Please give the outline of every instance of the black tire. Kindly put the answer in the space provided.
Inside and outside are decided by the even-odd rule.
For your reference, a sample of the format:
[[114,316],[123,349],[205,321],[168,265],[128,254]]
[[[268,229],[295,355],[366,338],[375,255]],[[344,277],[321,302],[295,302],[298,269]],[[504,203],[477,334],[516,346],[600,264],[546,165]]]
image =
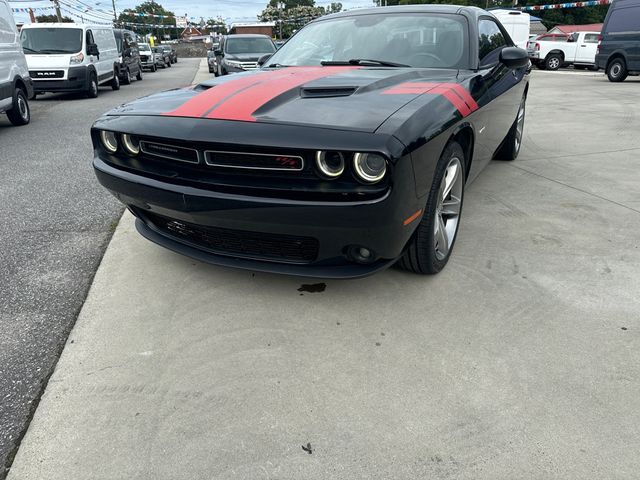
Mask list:
[[98,85],[97,76],[95,72],[91,72],[90,74],[88,87],[87,88],[87,93],[86,93],[88,98],[97,98],[98,96]]
[[[496,160],[512,161],[517,158],[521,147],[524,128],[526,108],[526,96],[523,95],[516,118],[508,133],[495,156]],[[520,112],[522,112],[522,121],[520,131],[518,128],[520,116]]]
[[129,85],[132,83],[132,79],[131,74],[129,68],[127,68],[125,72],[125,76],[123,78],[122,83],[125,85]]
[[562,56],[558,54],[551,54],[546,57],[544,64],[545,65],[545,69],[550,70],[552,71],[557,70],[562,66],[563,62]]
[[[464,185],[466,178],[466,165],[464,152],[461,146],[455,141],[451,141],[445,148],[437,164],[432,184],[422,218],[406,248],[405,252],[397,264],[400,268],[419,274],[435,274],[441,271],[447,263],[453,250],[457,236],[462,209],[464,193]],[[438,199],[441,194],[441,185],[447,168],[454,159],[458,159],[460,169],[457,173],[461,175],[460,208],[452,239],[449,243],[448,253],[441,259],[436,252],[437,242],[435,238],[435,228],[437,219],[439,215],[437,211],[438,205]]]
[[153,72],[157,72],[157,65],[154,64],[151,70]]
[[172,67],[172,63],[170,60],[167,64],[167,67],[170,68]]
[[214,70],[213,69],[209,67],[209,73],[214,73]]
[[114,72],[114,76],[111,82],[110,82],[112,90],[116,91],[119,90],[120,90],[120,80],[119,76],[115,70]]
[[574,65],[574,69],[579,70],[584,70],[588,67],[584,65]]
[[621,82],[625,80],[628,75],[628,71],[626,66],[626,62],[621,58],[617,58],[612,60],[607,67],[606,72],[609,81],[614,82]]
[[30,121],[30,109],[26,92],[21,88],[16,88],[14,95],[12,108],[6,111],[7,116],[12,125],[19,126],[27,125]]
[[141,65],[137,66],[139,67],[138,72],[136,76],[136,80],[138,81],[142,81],[143,79],[143,69]]

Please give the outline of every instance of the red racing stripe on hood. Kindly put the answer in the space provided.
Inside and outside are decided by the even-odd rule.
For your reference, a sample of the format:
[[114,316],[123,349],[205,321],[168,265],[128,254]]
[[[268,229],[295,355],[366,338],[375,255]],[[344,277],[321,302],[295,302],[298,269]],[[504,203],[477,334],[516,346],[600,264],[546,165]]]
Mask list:
[[382,92],[383,94],[420,95],[426,93],[440,95],[444,96],[459,112],[464,118],[479,108],[476,102],[467,90],[459,84],[455,83],[408,82],[406,82],[390,88]]
[[229,80],[214,86],[192,98],[176,109],[162,114],[169,116],[194,117],[203,117],[215,119],[249,121],[255,121],[254,112],[264,105],[278,96],[292,89],[311,81],[330,76],[356,67],[290,67],[278,70],[263,71]]

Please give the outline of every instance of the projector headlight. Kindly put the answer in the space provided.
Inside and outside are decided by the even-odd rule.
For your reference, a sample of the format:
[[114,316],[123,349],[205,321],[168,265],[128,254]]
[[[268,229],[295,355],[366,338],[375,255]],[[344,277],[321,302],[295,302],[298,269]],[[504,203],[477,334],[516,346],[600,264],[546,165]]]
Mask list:
[[140,147],[139,140],[137,137],[126,134],[122,134],[121,140],[125,150],[132,155],[138,155],[140,152]]
[[387,163],[385,158],[379,154],[369,153],[355,153],[353,161],[354,169],[358,178],[365,183],[377,183],[385,176],[387,169]]
[[118,143],[116,135],[114,132],[104,130],[100,132],[100,138],[103,145],[106,150],[111,153],[115,153],[118,148]]
[[333,151],[316,151],[316,164],[318,169],[323,176],[329,179],[334,179],[340,176],[344,172],[345,166],[344,156],[341,152]]

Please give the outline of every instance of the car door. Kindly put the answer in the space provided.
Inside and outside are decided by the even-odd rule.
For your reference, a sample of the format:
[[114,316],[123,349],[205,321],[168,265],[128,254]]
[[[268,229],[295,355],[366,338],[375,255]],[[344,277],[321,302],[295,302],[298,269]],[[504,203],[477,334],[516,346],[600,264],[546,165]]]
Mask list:
[[127,68],[131,74],[135,74],[138,71],[137,64],[132,50],[133,46],[133,39],[129,33],[125,32],[123,34],[123,60]]
[[576,51],[575,63],[581,63],[594,64],[598,41],[599,41],[599,34],[595,33],[587,33],[585,34],[581,34],[578,40],[578,45]]
[[504,139],[515,120],[523,93],[522,78],[525,74],[524,69],[520,71],[512,70],[500,63],[500,54],[505,47],[513,45],[511,40],[498,23],[490,16],[479,18],[478,29],[479,75],[475,77],[472,87],[486,104],[480,107],[485,110],[485,124],[481,126],[484,145],[489,149],[492,154],[496,151]]
[[87,29],[85,33],[86,51],[87,57],[90,64],[94,66],[99,82],[101,81],[101,74],[104,73],[101,68],[100,61],[100,56],[99,45],[98,48],[98,55],[90,55],[90,45],[97,45],[92,31],[91,29]]
[[0,0],[0,111],[10,106],[13,98],[13,92],[12,77],[16,72],[16,67],[18,52],[18,47],[16,44],[16,35],[13,26],[13,18],[10,10],[7,4]]

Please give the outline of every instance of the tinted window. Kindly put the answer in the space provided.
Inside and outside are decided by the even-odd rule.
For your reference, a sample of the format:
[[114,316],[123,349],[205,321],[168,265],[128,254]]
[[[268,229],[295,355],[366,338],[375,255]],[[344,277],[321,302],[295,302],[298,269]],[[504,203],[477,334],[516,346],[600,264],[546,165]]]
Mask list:
[[636,32],[640,31],[640,5],[631,7],[616,9],[611,12],[606,28],[606,33]]
[[355,15],[310,23],[284,44],[268,62],[285,65],[302,66],[320,65],[324,61],[332,61],[343,62],[352,59],[371,59],[392,62],[420,68],[468,68],[469,61],[468,50],[468,25],[463,15],[449,14],[388,13],[380,14]]
[[498,62],[500,51],[508,44],[503,34],[495,21],[488,19],[481,19],[478,26],[479,30],[479,57],[481,65],[490,65]]
[[585,43],[598,43],[599,39],[599,35],[597,34],[586,34],[584,40]]
[[71,28],[35,28],[31,29],[23,29],[21,33],[21,40],[24,51],[28,54],[77,53],[82,50],[82,30]]
[[253,38],[244,37],[246,38],[229,38],[226,42],[226,53],[230,54],[259,53],[271,53],[275,51],[275,47],[270,39],[257,37]]

